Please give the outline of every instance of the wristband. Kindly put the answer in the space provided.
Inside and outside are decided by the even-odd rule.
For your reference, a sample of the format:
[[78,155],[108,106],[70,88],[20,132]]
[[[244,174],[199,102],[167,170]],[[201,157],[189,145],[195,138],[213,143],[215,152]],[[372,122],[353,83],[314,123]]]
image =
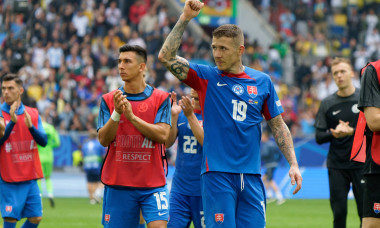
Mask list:
[[116,122],[120,121],[120,117],[121,115],[115,110],[114,110],[111,116],[111,119]]

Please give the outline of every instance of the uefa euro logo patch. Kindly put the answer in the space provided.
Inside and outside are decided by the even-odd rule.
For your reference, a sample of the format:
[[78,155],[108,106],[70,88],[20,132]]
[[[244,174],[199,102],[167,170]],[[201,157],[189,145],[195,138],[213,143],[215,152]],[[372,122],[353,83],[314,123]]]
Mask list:
[[238,95],[242,95],[244,93],[244,89],[241,85],[237,84],[235,84],[232,88],[233,92],[234,92]]
[[254,98],[256,97],[258,93],[257,91],[257,87],[255,86],[247,86],[247,91],[249,95],[253,98]]
[[105,214],[105,215],[104,219],[105,223],[109,223],[110,219],[110,214]]
[[376,214],[379,214],[380,212],[380,203],[374,203],[374,205],[373,209]]
[[215,215],[215,219],[216,223],[220,224],[219,225],[223,223],[224,221],[224,214],[222,213],[216,213]]

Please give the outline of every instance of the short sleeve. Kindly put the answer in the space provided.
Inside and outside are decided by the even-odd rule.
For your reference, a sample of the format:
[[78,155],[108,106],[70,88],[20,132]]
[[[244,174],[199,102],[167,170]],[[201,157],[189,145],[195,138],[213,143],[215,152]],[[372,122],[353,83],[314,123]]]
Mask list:
[[159,109],[155,118],[154,124],[155,123],[165,123],[171,126],[171,104],[169,96],[168,96],[164,102],[161,105]]
[[364,107],[375,107],[380,108],[380,87],[376,72],[373,67],[373,66],[369,65],[366,69],[361,79],[361,87],[359,100],[358,104],[358,108],[362,111],[363,111]]
[[284,112],[280,101],[276,92],[273,84],[269,77],[268,79],[269,81],[268,87],[269,85],[268,91],[269,91],[268,95],[263,104],[263,107],[262,112],[266,120],[269,120]]
[[98,119],[98,123],[97,130],[98,130],[104,126],[110,118],[111,114],[110,115],[110,111],[104,99],[105,98],[102,98],[99,111]]

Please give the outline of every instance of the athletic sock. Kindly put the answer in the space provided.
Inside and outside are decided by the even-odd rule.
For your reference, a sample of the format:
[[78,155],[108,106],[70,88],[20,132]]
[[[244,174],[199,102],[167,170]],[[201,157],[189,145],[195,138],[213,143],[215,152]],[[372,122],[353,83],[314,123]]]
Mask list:
[[15,228],[16,227],[16,223],[13,223],[4,221],[3,226],[4,224],[4,228]]
[[275,193],[277,201],[278,200],[283,200],[283,196],[281,192],[282,191],[279,191]]
[[32,223],[28,220],[26,220],[24,224],[23,224],[21,228],[37,228],[39,224],[34,224]]
[[46,186],[48,198],[49,197],[53,198],[53,186],[51,178],[47,178],[49,179],[45,179]]

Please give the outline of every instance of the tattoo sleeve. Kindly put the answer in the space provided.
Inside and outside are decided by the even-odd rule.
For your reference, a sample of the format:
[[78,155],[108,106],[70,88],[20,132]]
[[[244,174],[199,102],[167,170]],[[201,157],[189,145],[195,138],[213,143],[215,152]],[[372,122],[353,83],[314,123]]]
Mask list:
[[187,60],[183,58],[176,55],[176,54],[181,43],[182,36],[189,21],[183,20],[180,18],[175,26],[166,39],[160,51],[159,55],[159,59],[167,68],[174,76],[181,80],[186,80],[189,69],[189,64]]
[[289,130],[287,126],[280,115],[277,116],[268,121],[268,125],[269,125],[271,129],[276,142],[278,146],[290,165],[291,165],[295,163],[297,164],[297,162],[294,149],[292,137]]

